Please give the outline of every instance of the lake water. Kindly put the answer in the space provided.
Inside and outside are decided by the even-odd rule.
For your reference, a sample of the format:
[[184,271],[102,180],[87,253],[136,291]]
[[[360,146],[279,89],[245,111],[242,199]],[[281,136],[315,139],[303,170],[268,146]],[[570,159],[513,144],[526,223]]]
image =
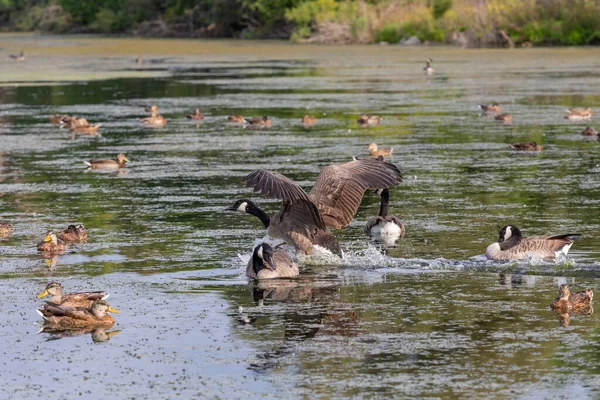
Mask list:
[[[600,143],[580,135],[587,123],[564,120],[565,109],[600,104],[600,48],[468,50],[440,47],[354,46],[305,46],[277,42],[119,39],[0,35],[0,220],[14,225],[12,238],[0,242],[0,310],[2,398],[76,397],[151,398],[341,398],[429,397],[434,398],[598,398],[600,394],[600,325],[596,315],[563,317],[548,309],[562,282],[577,290],[599,288]],[[240,181],[257,167],[282,172],[309,190],[322,167],[365,155],[370,142],[395,147],[392,160],[403,171],[404,183],[391,188],[391,211],[407,225],[407,236],[387,250],[363,235],[364,221],[378,212],[379,197],[367,193],[351,226],[336,232],[346,256],[344,262],[305,265],[301,279],[254,285],[243,276],[254,242],[265,234],[255,217],[223,211],[237,199],[250,198],[272,215],[281,203],[252,193]],[[35,296],[52,280],[60,281],[66,291],[103,289],[111,293],[110,304],[119,309],[111,340],[97,333],[62,338],[39,331]],[[566,261],[490,262],[483,255],[488,244],[497,240],[499,228],[511,222],[527,235],[581,232]],[[72,223],[85,223],[90,242],[73,246],[67,254],[45,261],[35,249],[48,229],[60,230]],[[48,122],[53,113],[77,115],[102,124],[100,137],[71,137],[68,131]],[[83,162],[95,158],[113,158],[122,151],[131,160],[120,173],[87,172]],[[226,124],[227,115],[270,116],[274,127],[264,132]],[[148,105],[157,104],[169,123],[162,129],[148,129],[138,123]],[[477,104],[497,102],[514,117],[510,126],[478,113]],[[545,147],[539,155],[511,152],[507,143],[536,141]],[[355,121],[363,111],[384,116],[381,125],[362,129]],[[198,106],[207,117],[198,124],[184,118]],[[306,130],[299,121],[307,113],[319,118],[315,127]],[[429,79],[423,75],[424,60],[431,56],[436,73]],[[15,62],[7,57],[24,49],[27,61]]]

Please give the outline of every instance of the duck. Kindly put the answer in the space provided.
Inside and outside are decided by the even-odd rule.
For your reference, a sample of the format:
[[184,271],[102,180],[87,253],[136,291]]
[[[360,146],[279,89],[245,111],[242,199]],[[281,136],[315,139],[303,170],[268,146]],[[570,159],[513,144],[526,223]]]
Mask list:
[[493,103],[489,105],[480,105],[478,106],[480,110],[484,113],[501,113],[502,110],[500,106],[496,103]]
[[37,309],[38,314],[43,317],[46,325],[56,329],[81,329],[91,327],[100,327],[109,328],[114,325],[114,318],[106,313],[108,312],[119,314],[120,311],[111,307],[109,303],[104,300],[95,300],[89,308],[83,307],[70,307],[49,302],[45,308],[41,309]]
[[582,130],[581,134],[585,136],[596,136],[598,133],[595,129],[589,126],[588,126]]
[[83,127],[85,127],[90,125],[87,119],[73,116],[66,115],[61,118],[60,124],[67,127],[70,129],[73,129]]
[[425,65],[423,69],[425,75],[430,76],[432,76],[433,75],[435,71],[433,67],[431,67],[431,65],[433,61],[431,58],[429,58],[425,61]]
[[90,307],[94,301],[101,300],[106,300],[109,296],[109,294],[103,291],[81,292],[76,292],[65,294],[63,294],[62,285],[57,282],[52,282],[47,285],[43,291],[38,294],[37,299],[43,298],[47,296],[52,296],[50,300],[54,304],[72,307]]
[[143,60],[141,56],[138,56],[135,61],[137,62],[135,63],[139,65],[143,64]]
[[11,54],[10,53],[9,58],[16,61],[25,61],[25,55],[23,50],[21,50],[19,55]]
[[590,307],[592,303],[593,295],[593,291],[589,288],[579,292],[571,294],[570,290],[567,284],[562,284],[559,289],[559,295],[551,304],[551,308],[556,309],[564,309],[568,308],[577,311]]
[[252,172],[243,179],[247,187],[252,187],[254,191],[283,201],[282,208],[271,218],[247,199],[238,200],[229,210],[244,212],[257,216],[264,224],[270,237],[283,239],[287,243],[293,245],[300,254],[311,254],[313,245],[322,247],[343,258],[342,251],[335,237],[327,228],[338,229],[348,225],[354,216],[360,204],[365,191],[369,189],[383,189],[402,181],[401,173],[394,164],[376,159],[369,158],[356,160],[340,164],[334,164],[322,169],[310,193],[306,192],[292,180],[276,172],[260,169]]
[[58,238],[62,240],[67,243],[79,242],[83,242],[87,241],[87,231],[82,223],[77,225],[70,225],[59,233]]
[[68,117],[63,115],[58,114],[54,114],[54,115],[50,117],[50,122],[56,124],[62,124],[62,122],[63,118]]
[[530,142],[528,143],[515,143],[507,145],[513,150],[522,151],[542,151],[543,149],[541,145],[539,145],[535,142]]
[[374,115],[370,116],[366,114],[361,114],[363,115],[360,115],[357,121],[361,126],[366,126],[379,125],[381,122],[383,118],[380,116],[376,116]]
[[266,129],[271,128],[272,124],[272,121],[266,116],[262,116],[264,117],[257,117],[250,119],[246,119],[245,121],[248,127]]
[[564,117],[565,119],[574,120],[590,120],[591,116],[592,116],[593,112],[591,108],[587,107],[588,108],[577,108],[569,109],[568,108],[567,113]]
[[91,169],[117,169],[126,167],[126,162],[130,162],[127,158],[123,153],[119,153],[116,158],[116,160],[108,159],[100,159],[96,160],[84,161],[85,164]]
[[497,115],[493,118],[497,121],[502,122],[506,124],[508,124],[512,122],[512,117],[511,115],[507,113],[504,113],[502,114]]
[[151,116],[149,117],[139,119],[141,123],[148,127],[157,128],[163,127],[167,124],[167,120],[161,115],[159,115],[159,111],[157,105],[152,105],[145,108],[145,111],[151,112]]
[[13,231],[13,229],[11,225],[7,223],[0,223],[0,237],[6,237],[11,235]]
[[317,118],[311,115],[304,115],[302,119],[302,124],[306,126],[310,126],[316,124],[317,120]]
[[399,219],[397,216],[392,216],[388,215],[389,205],[389,189],[385,189],[379,189],[375,191],[381,198],[379,214],[376,216],[369,217],[364,229],[365,233],[369,234],[373,237],[388,236],[400,238],[405,236],[405,226]]
[[489,245],[486,250],[486,255],[488,259],[495,260],[519,260],[528,257],[534,256],[541,259],[554,259],[561,255],[566,256],[574,241],[580,238],[581,234],[565,234],[550,236],[536,236],[527,238],[523,238],[520,230],[515,225],[506,225],[500,231],[498,241]]
[[247,277],[259,280],[264,279],[271,279],[295,277],[299,275],[299,268],[286,251],[282,249],[273,249],[268,243],[262,243],[254,248],[253,254],[247,265],[246,273]]
[[194,114],[189,114],[185,117],[188,119],[193,120],[202,120],[204,119],[204,115],[201,113],[199,108],[197,107]]
[[63,241],[57,238],[56,234],[51,230],[47,232],[44,241],[38,243],[37,250],[43,253],[58,254],[64,252],[67,248],[67,244]]
[[227,118],[230,123],[240,124],[244,124],[246,123],[246,119],[241,115],[231,115],[233,116],[228,116]]
[[383,148],[379,148],[377,144],[375,143],[370,143],[367,149],[370,153],[370,155],[374,157],[385,156],[391,156],[393,151],[393,147]]

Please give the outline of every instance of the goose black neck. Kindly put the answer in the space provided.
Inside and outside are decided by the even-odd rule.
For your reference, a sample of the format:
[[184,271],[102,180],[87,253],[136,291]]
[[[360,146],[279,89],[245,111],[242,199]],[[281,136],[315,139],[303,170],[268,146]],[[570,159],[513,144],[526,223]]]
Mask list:
[[259,218],[266,228],[268,228],[270,224],[270,219],[269,217],[263,210],[258,207],[254,205],[255,206],[249,207],[247,208],[247,212]]
[[388,213],[389,207],[389,191],[386,187],[381,193],[381,200],[380,207],[379,216],[384,217],[386,217]]
[[513,247],[517,245],[521,242],[522,237],[520,233],[521,232],[513,232],[513,235],[508,239],[499,243],[500,247],[501,250],[504,251]]

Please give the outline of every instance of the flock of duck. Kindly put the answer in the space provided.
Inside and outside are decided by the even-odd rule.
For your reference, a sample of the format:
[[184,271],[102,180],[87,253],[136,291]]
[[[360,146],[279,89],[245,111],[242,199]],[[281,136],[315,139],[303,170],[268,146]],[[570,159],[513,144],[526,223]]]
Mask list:
[[[382,148],[372,142],[367,149],[371,157],[328,166],[322,169],[311,191],[307,193],[291,179],[276,172],[259,169],[248,174],[242,182],[259,194],[282,200],[281,209],[270,217],[250,199],[240,199],[227,209],[252,215],[261,221],[269,237],[281,242],[277,244],[265,241],[255,246],[246,268],[246,276],[258,280],[297,277],[302,272],[283,244],[291,246],[299,256],[312,255],[314,250],[326,252],[342,258],[343,254],[340,244],[331,230],[348,226],[354,217],[366,192],[372,191],[380,197],[379,215],[369,217],[363,230],[374,239],[389,244],[406,235],[406,228],[397,216],[389,215],[390,187],[402,182],[402,175],[398,167],[384,158],[392,155],[393,148]],[[53,296],[38,312],[44,318],[44,330],[85,329],[93,330],[113,327],[114,319],[106,313],[120,313],[106,301],[108,294],[101,291],[63,294],[60,283],[51,282],[37,297]],[[553,259],[566,254],[580,235],[575,233],[524,238],[517,226],[507,225],[500,230],[498,240],[487,247],[485,254],[490,260],[520,260],[526,258]],[[69,226],[57,235],[51,229],[36,249],[46,257],[64,253],[69,244],[87,242],[87,232],[83,224]],[[592,312],[593,293],[590,288],[572,295],[567,285],[562,285],[558,296],[550,305],[558,312],[588,314]],[[97,135],[101,124],[90,124],[86,119],[68,115],[54,115],[50,121],[67,127],[75,135]],[[227,117],[227,122],[251,128],[270,129],[273,123],[267,116],[248,119],[239,114]],[[128,159],[121,152],[115,160],[106,159],[85,161],[90,169],[123,169]],[[163,127],[168,123],[155,104],[145,109],[151,116],[139,120],[146,127],[157,128]],[[504,123],[512,122],[511,114],[503,113],[499,104],[479,105],[483,114],[493,114],[495,119]],[[565,118],[575,120],[590,120],[592,109],[569,109]],[[357,121],[360,126],[379,125],[383,119],[379,116],[362,114]],[[510,144],[513,150],[541,151],[542,147],[535,142]],[[4,237],[12,233],[12,226],[0,222],[0,235]],[[314,116],[305,115],[301,122],[307,128],[318,122]],[[194,113],[187,115],[188,120],[201,120],[205,117],[197,107]],[[423,72],[428,76],[433,75],[432,60],[428,58]],[[583,135],[598,135],[596,131],[589,127],[583,130]],[[25,55],[21,54],[10,58],[23,62]]]

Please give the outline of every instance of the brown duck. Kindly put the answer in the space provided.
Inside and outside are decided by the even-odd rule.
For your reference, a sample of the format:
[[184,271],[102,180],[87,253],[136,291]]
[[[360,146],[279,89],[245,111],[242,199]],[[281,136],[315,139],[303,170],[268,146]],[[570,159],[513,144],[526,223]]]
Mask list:
[[228,122],[238,124],[244,124],[246,123],[246,119],[241,115],[231,115],[233,116],[228,116]]
[[84,162],[89,168],[94,169],[117,169],[126,167],[126,162],[130,162],[123,153],[118,153],[116,160],[108,159],[104,159],[85,161]]
[[513,150],[522,151],[542,151],[543,149],[541,145],[539,145],[535,142],[530,142],[528,143],[515,143],[507,145]]
[[113,317],[107,314],[107,312],[120,313],[119,311],[113,308],[104,300],[98,300],[93,302],[90,308],[80,307],[70,307],[48,302],[46,308],[36,310],[44,319],[46,325],[55,329],[81,329],[91,327],[100,327],[109,328],[114,325],[114,321]]
[[366,114],[361,114],[357,121],[360,125],[365,126],[379,125],[381,122],[383,118],[380,116],[376,116],[374,115],[370,116]]
[[185,117],[188,119],[193,120],[202,120],[204,119],[204,115],[201,113],[199,108],[196,108],[194,114],[189,114]]
[[585,136],[596,136],[598,133],[595,129],[589,126],[585,128],[584,128],[581,133]]
[[568,108],[567,113],[564,117],[565,119],[574,120],[590,120],[590,119],[593,114],[593,113],[592,109],[588,107],[589,108],[577,108],[569,109]]
[[103,291],[83,292],[76,292],[65,294],[63,294],[61,283],[56,282],[50,282],[43,291],[38,294],[37,299],[40,299],[47,296],[52,296],[50,302],[60,305],[72,307],[90,307],[94,301],[101,300],[106,300],[109,296],[109,294]]
[[496,103],[493,103],[489,105],[480,105],[478,106],[480,110],[484,113],[501,113],[502,110],[500,106]]
[[303,125],[308,126],[310,126],[316,124],[317,120],[317,118],[311,115],[305,115],[302,119],[302,121]]
[[497,121],[502,122],[506,124],[508,124],[512,122],[512,117],[511,115],[507,113],[504,113],[502,114],[497,115],[493,118]]
[[87,242],[87,231],[82,223],[77,225],[70,225],[64,230],[59,233],[58,238],[62,240],[67,243],[83,242]]
[[58,254],[63,253],[67,248],[67,244],[63,241],[57,238],[56,234],[52,230],[48,231],[44,240],[38,244],[37,250],[43,253]]
[[593,291],[587,287],[585,290],[572,294],[567,284],[562,284],[559,289],[559,295],[551,304],[551,308],[556,309],[572,309],[575,311],[580,311],[591,306],[593,297]]
[[370,143],[367,149],[369,151],[370,155],[375,157],[382,156],[391,156],[393,151],[393,147],[383,148],[379,148],[377,144],[375,143]]
[[0,223],[0,237],[6,237],[12,234],[13,230],[12,226],[10,224],[6,223]]
[[555,259],[558,255],[562,254],[566,255],[575,240],[579,239],[580,234],[568,234],[549,236],[536,236],[527,238],[523,238],[519,229],[513,225],[507,225],[500,230],[498,241],[489,245],[486,250],[486,255],[488,259],[497,260],[517,260],[533,256],[542,259]]
[[272,125],[272,121],[266,116],[262,116],[264,117],[256,117],[251,119],[247,119],[245,120],[248,127],[252,128],[265,129],[271,128]]

